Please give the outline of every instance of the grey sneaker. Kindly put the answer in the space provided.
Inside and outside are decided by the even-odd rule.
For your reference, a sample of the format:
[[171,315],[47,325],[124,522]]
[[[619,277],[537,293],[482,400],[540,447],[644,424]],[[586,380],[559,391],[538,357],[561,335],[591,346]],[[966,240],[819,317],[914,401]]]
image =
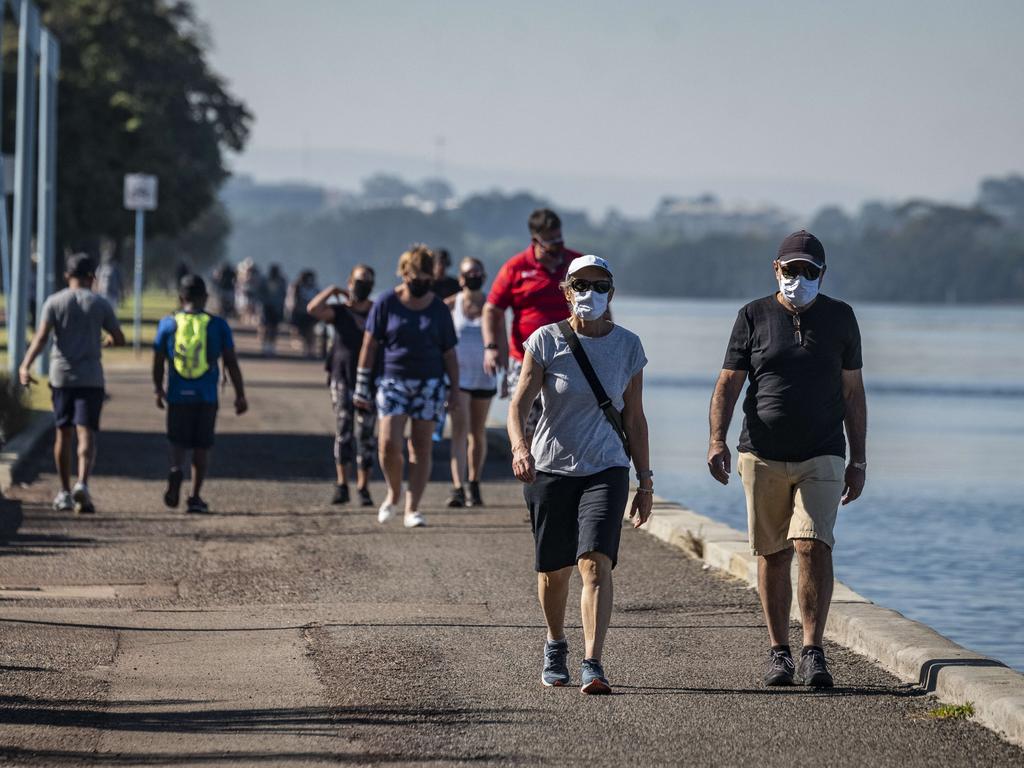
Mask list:
[[73,487],[71,494],[74,506],[74,511],[78,514],[94,514],[96,511],[91,498],[87,485],[81,482],[77,482]]
[[62,489],[56,496],[53,501],[53,509],[56,511],[72,511],[74,508],[74,503],[70,492]]
[[794,684],[795,665],[790,652],[786,650],[769,649],[769,665],[764,677],[765,686],[788,686]]
[[544,648],[544,663],[541,680],[543,685],[549,687],[558,687],[567,685],[571,682],[567,666],[568,644],[566,639],[558,641],[546,641]]
[[611,687],[605,675],[600,662],[594,659],[583,659],[581,667],[581,693],[586,694],[611,694]]
[[818,688],[832,688],[834,683],[833,677],[828,668],[825,656],[822,650],[818,648],[812,647],[802,649],[797,675],[801,683],[807,686]]

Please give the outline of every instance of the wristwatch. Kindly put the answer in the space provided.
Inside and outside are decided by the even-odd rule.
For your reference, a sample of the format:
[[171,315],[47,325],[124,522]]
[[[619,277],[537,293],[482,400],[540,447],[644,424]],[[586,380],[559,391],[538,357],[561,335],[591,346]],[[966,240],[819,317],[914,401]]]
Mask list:
[[647,470],[643,471],[636,471],[636,477],[638,481],[654,477],[654,473],[653,470]]
[[486,344],[485,347],[486,350],[495,350],[499,349],[497,344],[492,342],[493,343]]
[[867,461],[861,462],[855,462],[851,461],[850,466],[858,469],[862,471],[866,471],[867,465]]

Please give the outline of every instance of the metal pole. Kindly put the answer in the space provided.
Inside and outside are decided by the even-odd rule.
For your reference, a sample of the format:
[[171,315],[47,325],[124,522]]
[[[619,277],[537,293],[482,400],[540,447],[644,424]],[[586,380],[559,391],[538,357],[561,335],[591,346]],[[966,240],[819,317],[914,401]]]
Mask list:
[[15,189],[12,281],[12,297],[8,312],[8,363],[11,374],[15,374],[25,351],[26,337],[28,275],[30,261],[34,173],[32,173],[35,156],[35,119],[36,97],[35,56],[39,32],[39,13],[31,0],[21,0],[19,18],[19,50],[18,54]]
[[[0,273],[2,273],[2,287],[5,304],[6,319],[9,320],[9,310],[11,298],[11,265],[6,202],[6,171],[1,152],[0,155]],[[0,39],[2,39],[5,20],[5,2],[0,2]],[[3,84],[2,61],[0,61],[0,112],[2,112],[3,98]],[[2,120],[0,120],[0,148],[2,145]]]
[[143,253],[144,231],[144,211],[140,209],[136,211],[135,242],[134,300],[134,315],[133,350],[136,355],[140,354],[141,344],[141,322],[143,279]]
[[[59,46],[55,38],[44,30],[41,37],[39,137],[38,199],[37,206],[37,252],[38,256],[36,290],[37,315],[41,310],[47,296],[53,291],[55,264],[56,138],[57,75],[59,65]],[[49,354],[40,354],[38,371],[43,375],[49,375]]]

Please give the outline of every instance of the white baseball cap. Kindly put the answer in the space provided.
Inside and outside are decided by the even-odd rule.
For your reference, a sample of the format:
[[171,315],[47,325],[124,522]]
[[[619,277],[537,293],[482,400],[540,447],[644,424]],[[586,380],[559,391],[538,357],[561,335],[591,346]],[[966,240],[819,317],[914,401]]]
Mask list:
[[567,271],[567,276],[571,276],[576,272],[587,267],[597,267],[607,272],[610,277],[613,276],[612,270],[606,260],[596,255],[584,255],[574,259],[570,264]]

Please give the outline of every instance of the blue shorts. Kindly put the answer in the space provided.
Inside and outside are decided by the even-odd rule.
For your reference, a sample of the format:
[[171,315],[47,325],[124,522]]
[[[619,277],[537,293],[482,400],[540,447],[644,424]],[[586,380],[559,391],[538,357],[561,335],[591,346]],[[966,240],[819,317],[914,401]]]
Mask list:
[[445,404],[447,396],[447,388],[442,378],[420,379],[411,379],[388,377],[383,377],[379,380],[376,396],[376,404],[379,417],[398,415],[406,415],[413,419],[442,422],[446,414]]
[[53,409],[56,427],[61,428],[73,426],[83,426],[94,431],[99,431],[100,417],[105,393],[103,387],[51,387]]

